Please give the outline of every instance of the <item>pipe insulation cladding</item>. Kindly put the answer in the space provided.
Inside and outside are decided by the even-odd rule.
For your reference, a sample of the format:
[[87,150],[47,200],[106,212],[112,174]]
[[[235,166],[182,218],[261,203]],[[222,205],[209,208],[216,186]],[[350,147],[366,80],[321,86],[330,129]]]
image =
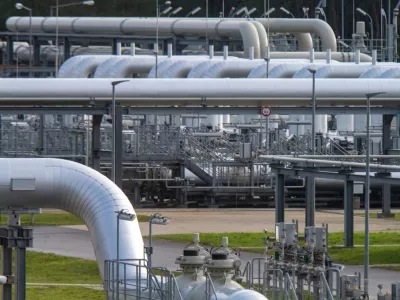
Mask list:
[[[10,159],[0,158],[0,208],[55,208],[67,211],[82,219],[88,228],[101,277],[104,278],[104,260],[115,260],[117,256],[116,250],[117,240],[116,241],[117,221],[116,211],[125,209],[134,214],[134,209],[125,194],[109,179],[93,169],[77,163],[65,160],[45,158],[14,158]],[[131,222],[120,221],[120,257],[140,259],[144,258],[143,249],[143,242],[138,220]],[[130,278],[136,277],[136,272],[127,269]]]
[[[238,36],[238,24],[249,23],[254,26],[249,32],[260,31],[251,22],[259,22],[272,33],[291,33],[296,36],[299,42],[299,47],[301,51],[309,51],[312,47],[312,40],[310,34],[315,34],[321,38],[323,50],[331,49],[333,52],[337,51],[336,37],[331,27],[324,21],[317,19],[262,18],[257,18],[250,22],[244,19],[235,19],[223,20],[216,18],[208,18],[206,27],[205,18],[159,18],[159,32],[160,36],[180,35],[187,36],[203,36],[207,32],[208,37],[228,36],[232,36],[233,31]],[[80,34],[84,33],[99,34],[114,34],[155,35],[157,23],[156,18],[121,18],[114,17],[110,18],[98,17],[62,17],[58,19],[58,27],[60,33],[73,33]],[[54,33],[56,30],[57,18],[53,17],[32,17],[32,28],[34,32]],[[28,17],[10,17],[6,22],[7,29],[13,31],[28,32],[30,27]],[[263,37],[259,35],[258,41],[262,46],[258,48],[260,52],[267,44],[263,41]],[[242,36],[244,41],[248,38],[243,31]],[[262,57],[265,52],[261,52]]]
[[[232,79],[132,79],[131,81],[118,86],[117,97],[120,104],[141,105],[199,105],[205,97],[208,104],[218,105],[261,106],[267,103],[273,105],[311,105],[311,96],[312,80],[308,79]],[[103,101],[110,102],[112,95],[111,83],[117,79],[0,79],[0,102],[7,102],[15,105],[25,103],[34,103],[73,104],[82,101]],[[341,105],[366,105],[366,93],[379,92],[386,92],[370,101],[373,104],[398,106],[400,99],[400,86],[397,79],[367,79],[343,78],[337,79],[316,79],[316,94],[318,105],[330,106]]]

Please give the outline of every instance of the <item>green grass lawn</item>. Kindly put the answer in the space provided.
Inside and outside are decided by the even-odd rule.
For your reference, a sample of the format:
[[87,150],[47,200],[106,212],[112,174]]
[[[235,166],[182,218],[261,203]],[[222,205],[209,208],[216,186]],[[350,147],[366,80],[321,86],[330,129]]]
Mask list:
[[[396,213],[394,217],[392,218],[382,218],[384,219],[393,220],[400,221],[400,213]],[[371,213],[368,215],[372,218],[377,218],[377,213]],[[363,217],[366,215],[363,213],[358,213],[356,214],[355,215],[355,216],[359,216]]]
[[[79,225],[84,225],[84,222],[79,218],[69,213],[65,212],[46,212],[34,215],[34,221],[32,225],[32,215],[21,215],[21,221],[22,225],[35,226],[56,226]],[[141,215],[137,215],[138,221],[141,222],[148,222],[149,216]],[[7,224],[7,215],[0,215],[0,224]]]
[[27,300],[55,300],[53,299],[62,300],[72,300],[70,299],[79,300],[84,300],[88,299],[93,300],[105,300],[106,298],[104,291],[97,290],[93,290],[88,288],[78,287],[31,287],[27,286]]
[[[370,245],[399,245],[399,246],[374,246],[370,248],[370,264],[400,264],[400,238],[400,234],[396,232],[375,232],[370,234]],[[222,237],[225,236],[229,237],[229,243],[232,248],[237,248],[252,252],[263,253],[263,233],[202,233],[200,236],[200,242],[206,245],[220,246]],[[339,263],[357,265],[363,264],[364,248],[359,247],[347,249],[331,247],[337,245],[343,245],[344,233],[331,233],[328,238],[330,247],[329,252],[335,262]],[[155,238],[178,242],[192,242],[192,234],[174,234],[172,235],[161,235],[155,236]],[[363,233],[355,233],[354,240],[356,245],[363,245],[364,242]]]
[[[68,257],[51,254],[27,251],[27,283],[80,284],[102,284],[96,261]],[[42,300],[51,299],[64,300],[71,299],[77,300],[96,299],[106,300],[104,291],[94,290],[86,287],[64,286],[27,286],[27,300]]]
[[387,270],[395,271],[400,272],[400,267],[399,265],[395,266],[389,266],[385,265],[387,266],[377,266],[373,268],[379,268]]

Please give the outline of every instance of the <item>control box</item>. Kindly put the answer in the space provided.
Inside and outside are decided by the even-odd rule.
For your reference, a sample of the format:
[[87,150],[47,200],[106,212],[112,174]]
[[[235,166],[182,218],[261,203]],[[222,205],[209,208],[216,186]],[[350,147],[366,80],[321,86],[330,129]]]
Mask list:
[[359,288],[359,276],[357,275],[342,275],[341,277],[342,295],[341,299],[357,299],[361,297],[361,291]]
[[327,249],[327,231],[325,227],[317,227],[314,226],[310,227],[306,227],[305,230],[305,240],[308,245],[312,248],[317,251],[326,251]]
[[297,228],[296,224],[292,223],[277,223],[276,226],[276,242],[282,244],[282,243],[286,246],[296,246],[298,242],[298,237]]
[[392,283],[391,293],[392,295],[392,300],[400,300],[400,282],[396,282],[398,283]]

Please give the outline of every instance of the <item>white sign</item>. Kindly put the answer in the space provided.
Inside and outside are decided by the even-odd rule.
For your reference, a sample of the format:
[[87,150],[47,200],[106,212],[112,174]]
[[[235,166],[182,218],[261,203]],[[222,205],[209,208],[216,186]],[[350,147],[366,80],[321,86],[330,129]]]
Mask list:
[[264,106],[263,108],[262,106],[261,113],[262,115],[266,117],[270,116],[272,112],[272,109],[270,107],[266,106]]

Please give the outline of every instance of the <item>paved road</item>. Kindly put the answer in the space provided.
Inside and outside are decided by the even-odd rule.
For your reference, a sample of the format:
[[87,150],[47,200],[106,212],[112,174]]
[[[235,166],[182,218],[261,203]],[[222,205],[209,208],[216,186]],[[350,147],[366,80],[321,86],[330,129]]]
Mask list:
[[[88,231],[74,228],[58,227],[36,227],[34,230],[34,246],[33,251],[52,253],[68,256],[94,260],[95,258]],[[171,270],[176,270],[180,267],[175,264],[175,258],[182,254],[185,244],[179,243],[175,243],[159,240],[153,241],[154,249],[153,266],[165,266]],[[392,282],[400,280],[400,272],[396,272],[378,269],[370,269],[370,290],[374,295],[378,291],[377,286],[380,283],[384,284],[384,288],[389,290],[390,285]],[[363,272],[363,266],[347,266],[345,270],[346,274],[354,274],[354,272]],[[256,257],[258,254],[248,253],[242,253],[241,257],[243,261],[248,261]],[[145,238],[145,244],[149,243]]]

